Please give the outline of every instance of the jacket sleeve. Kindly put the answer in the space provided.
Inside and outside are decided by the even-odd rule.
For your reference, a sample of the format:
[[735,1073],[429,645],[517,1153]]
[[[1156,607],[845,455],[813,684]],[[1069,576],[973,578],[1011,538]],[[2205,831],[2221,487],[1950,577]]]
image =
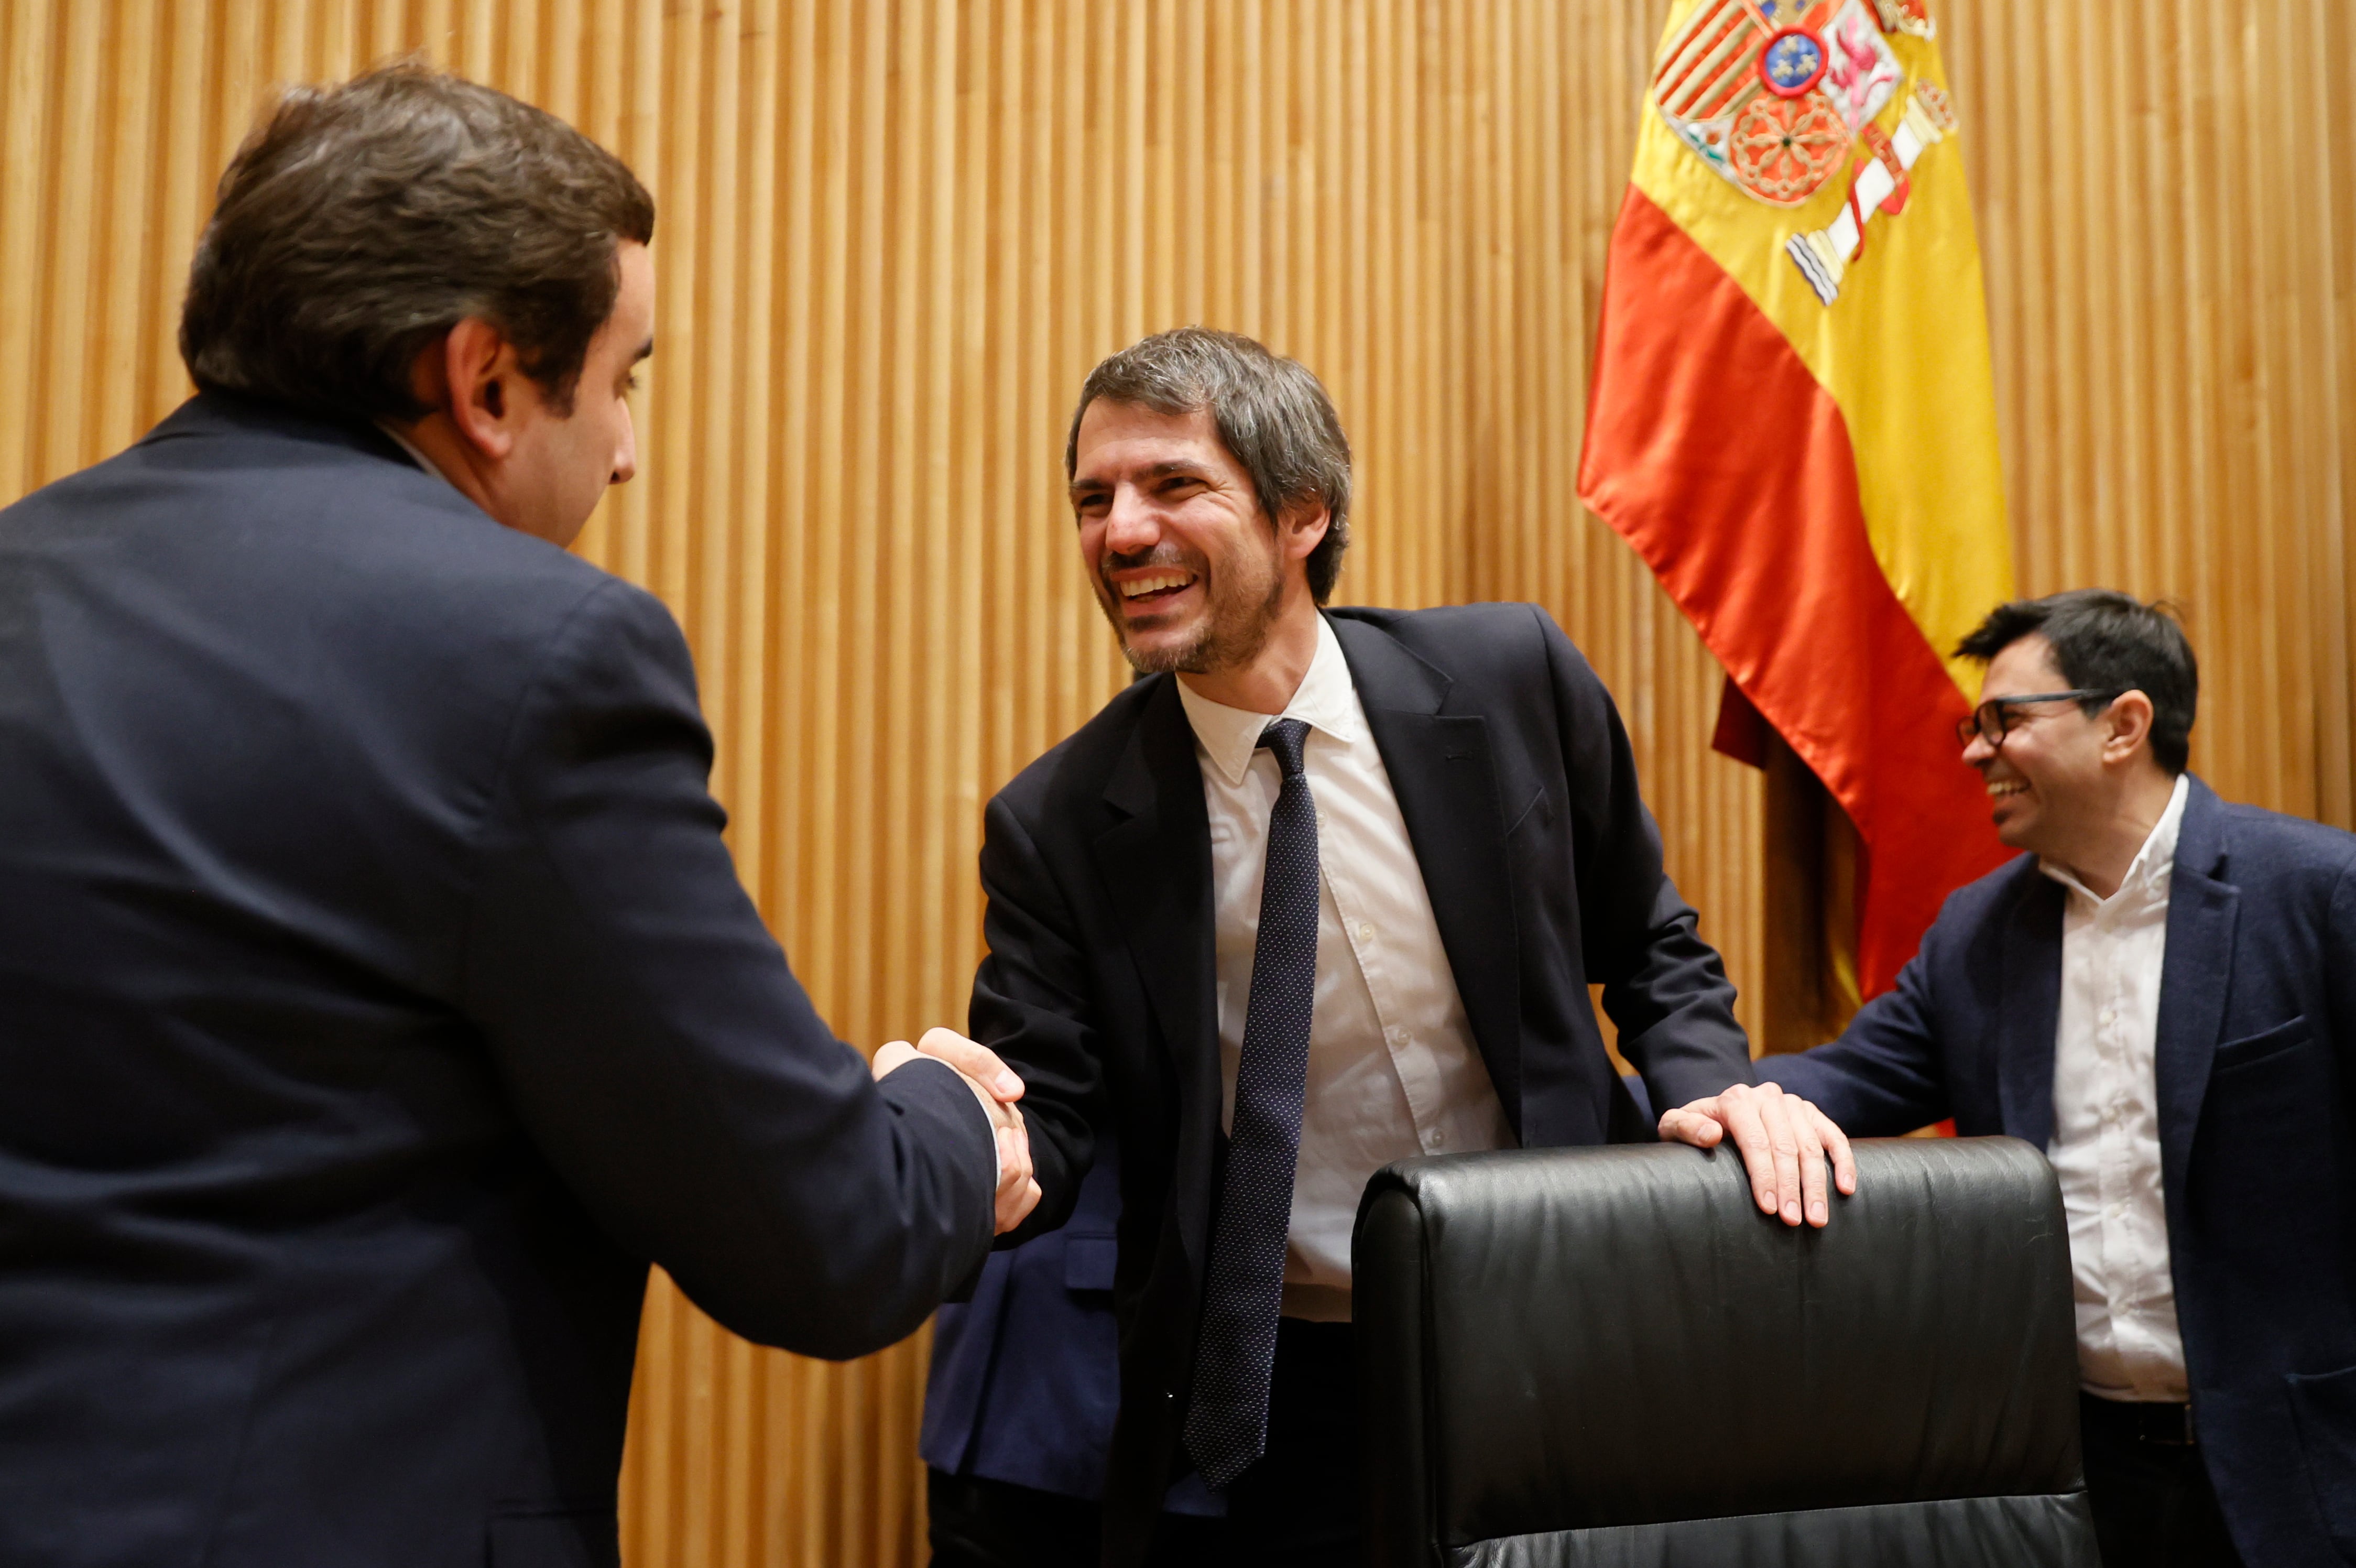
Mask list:
[[980,872],[985,897],[984,932],[986,954],[977,972],[968,1016],[970,1036],[1001,1054],[1024,1079],[1023,1111],[1041,1200],[1024,1224],[999,1240],[1001,1246],[1013,1246],[1066,1223],[1095,1155],[1092,1125],[1101,1090],[1091,986],[1084,950],[1068,908],[1030,832],[1001,794],[986,810]]
[[2338,1059],[2342,1085],[2348,1089],[2351,1113],[2356,1113],[2356,856],[2351,856],[2335,879],[2329,905],[2323,972],[2327,978],[2328,1038],[2330,1050]]
[[1894,989],[1865,1004],[1838,1039],[1804,1052],[1762,1058],[1756,1066],[1760,1077],[1813,1101],[1850,1136],[1897,1136],[1948,1117],[1953,1112],[1943,1072],[1933,988],[1944,933],[1935,922],[1915,956],[1903,966]]
[[1603,1006],[1619,1031],[1619,1049],[1642,1076],[1656,1112],[1754,1080],[1747,1039],[1733,1014],[1734,991],[1717,951],[1697,935],[1697,917],[1665,874],[1659,830],[1639,793],[1633,750],[1615,705],[1599,678],[1549,615],[1537,610],[1552,683],[1569,788],[1584,964],[1589,981],[1601,983]]
[[960,1078],[941,1063],[909,1063],[881,1084],[819,1018],[741,886],[722,836],[725,815],[706,789],[712,746],[697,707],[690,653],[671,616],[648,594],[616,581],[591,592],[556,634],[512,724],[499,795],[488,803],[458,1001],[480,1029],[527,1130],[569,1187],[620,1245],[663,1265],[699,1305],[739,1335],[799,1352],[840,1359],[900,1340],[979,1268],[991,1244],[997,1150],[985,1113]]

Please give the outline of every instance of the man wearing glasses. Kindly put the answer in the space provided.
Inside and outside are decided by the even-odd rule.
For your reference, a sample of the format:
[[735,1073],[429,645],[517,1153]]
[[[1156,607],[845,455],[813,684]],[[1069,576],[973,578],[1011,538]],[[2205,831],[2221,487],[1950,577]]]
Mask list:
[[1986,664],[1985,700],[1960,729],[1964,762],[1983,774],[1999,837],[2026,854],[1952,896],[1892,992],[1867,1004],[1837,1042],[1759,1063],[1760,1076],[1808,1098],[1854,1135],[1894,1134],[1952,1116],[1962,1134],[2010,1133],[2047,1149],[2059,1176],[2072,1247],[2082,1380],[2082,1438],[2090,1503],[2106,1564],[2326,1564],[2356,1560],[2356,835],[2221,800],[2185,770],[2197,693],[2196,660],[2174,619],[2116,592],[2084,590],[1999,607],[1956,650]]

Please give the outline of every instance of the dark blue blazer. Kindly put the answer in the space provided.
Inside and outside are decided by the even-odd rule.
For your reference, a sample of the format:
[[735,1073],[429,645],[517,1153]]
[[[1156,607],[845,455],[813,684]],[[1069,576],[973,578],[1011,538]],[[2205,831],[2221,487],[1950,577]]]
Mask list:
[[[1094,1166],[1083,1181],[1071,1218],[1062,1229],[992,1254],[969,1303],[944,1305],[937,1314],[920,1438],[920,1455],[929,1466],[1092,1501],[1101,1498],[1119,1393],[1118,1328],[1112,1300],[1119,1212],[1117,1145],[1100,1131]],[[1193,1476],[1163,1501],[1165,1509],[1183,1513],[1215,1513],[1223,1504]],[[1633,1107],[1632,1133],[1656,1122],[1642,1078],[1624,1074]]]
[[[937,1316],[920,1438],[920,1455],[936,1469],[1007,1482],[1094,1503],[1103,1493],[1119,1390],[1118,1325],[1112,1301],[1119,1207],[1117,1144],[1100,1133],[1094,1165],[1084,1179],[1071,1218],[1062,1228],[991,1255],[969,1302],[943,1305]],[[1223,1513],[1225,1499],[1189,1475],[1162,1501],[1168,1511],[1198,1515]]]
[[943,1306],[937,1316],[920,1438],[920,1455],[933,1467],[1093,1501],[1100,1498],[1119,1395],[1118,1332],[1112,1306],[1119,1197],[1117,1163],[1100,1152],[1065,1227],[990,1257],[969,1302]]
[[[2356,835],[2220,800],[2193,779],[2174,858],[2156,1054],[2158,1107],[2172,1272],[2197,1430],[2224,1515],[2244,1563],[2292,1568],[2356,1560]],[[1952,1116],[1964,1135],[2007,1133],[2042,1147],[2050,1144],[2065,893],[2026,855],[1953,895],[1893,991],[1866,1005],[1838,1041],[1800,1055],[1762,1058],[1759,1074],[1812,1099],[1854,1134],[1890,1135]]]
[[841,1358],[899,1339],[979,1268],[991,1240],[991,1135],[971,1092],[943,1066],[917,1063],[880,1086],[816,1015],[738,884],[705,779],[711,753],[680,631],[659,601],[554,547],[498,525],[379,434],[202,395],[124,454],[0,510],[0,1562],[57,1565],[556,1567],[616,1562],[615,1491],[639,1311],[651,1259],[725,1325],[763,1342]]
[[[1537,606],[1491,604],[1414,611],[1350,608],[1328,612],[1414,848],[1474,1042],[1519,1141],[1529,1147],[1601,1144],[1635,1122],[1596,1022],[1591,982],[1657,1103],[1680,1104],[1752,1077],[1722,965],[1663,869],[1660,835],[1640,796],[1631,746],[1608,692],[1557,625]],[[1108,1561],[1134,1561],[1183,1463],[1179,1440],[1204,1282],[1221,1133],[1209,832],[1200,764],[1173,676],[1140,680],[1001,789],[987,809],[981,861],[989,952],[976,976],[968,1032],[1001,1050],[1029,1084],[1023,1103],[1044,1198],[1017,1239],[1054,1229],[1075,1205],[1098,1120],[1109,1121],[1121,1148],[1121,1202],[1115,1298],[1120,1328],[1120,1403],[1104,1496]]]

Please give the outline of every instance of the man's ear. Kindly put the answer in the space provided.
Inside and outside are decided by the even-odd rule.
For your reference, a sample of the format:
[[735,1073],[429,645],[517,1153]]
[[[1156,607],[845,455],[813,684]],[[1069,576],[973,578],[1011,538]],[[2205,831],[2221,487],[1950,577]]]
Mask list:
[[2102,745],[2105,761],[2122,760],[2132,755],[2138,746],[2147,742],[2152,730],[2155,714],[2150,698],[2143,691],[2131,689],[2114,700],[2104,713],[2108,731]]
[[1330,527],[1331,518],[1330,510],[1322,498],[1312,496],[1287,508],[1280,521],[1280,533],[1284,557],[1290,560],[1305,560],[1323,540]]
[[423,368],[437,384],[433,401],[450,420],[460,436],[487,458],[501,461],[513,451],[521,367],[512,346],[496,327],[478,317],[468,317],[453,326],[436,349],[429,348],[423,357],[434,363]]

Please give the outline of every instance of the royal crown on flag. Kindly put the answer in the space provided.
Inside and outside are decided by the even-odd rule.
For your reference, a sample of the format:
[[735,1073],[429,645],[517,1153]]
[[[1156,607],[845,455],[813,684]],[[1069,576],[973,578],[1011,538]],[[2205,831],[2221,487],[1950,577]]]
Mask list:
[[[1635,548],[1729,676],[1719,737],[1732,751],[1773,731],[1837,800],[1857,830],[1857,988],[1867,998],[1892,987],[1950,893],[2005,862],[1978,776],[1959,762],[1953,736],[1977,700],[1976,673],[1945,655],[2014,590],[1978,246],[1937,44],[1921,0],[1671,0],[1609,254],[1578,478],[1579,499]],[[1730,418],[1727,392],[1739,384],[1743,406]]]
[[1701,0],[1663,42],[1653,81],[1653,98],[1665,124],[1703,163],[1758,200],[1787,208],[1804,203],[1864,149],[1852,173],[1849,201],[1833,224],[1788,241],[1787,252],[1825,306],[1836,301],[1847,265],[1861,252],[1871,212],[1900,213],[1909,194],[1908,173],[1922,150],[1954,127],[1952,108],[1935,85],[1915,81],[1896,128],[1886,131],[1876,122],[1905,85],[1906,74],[1886,34],[1933,35],[1922,0]]

